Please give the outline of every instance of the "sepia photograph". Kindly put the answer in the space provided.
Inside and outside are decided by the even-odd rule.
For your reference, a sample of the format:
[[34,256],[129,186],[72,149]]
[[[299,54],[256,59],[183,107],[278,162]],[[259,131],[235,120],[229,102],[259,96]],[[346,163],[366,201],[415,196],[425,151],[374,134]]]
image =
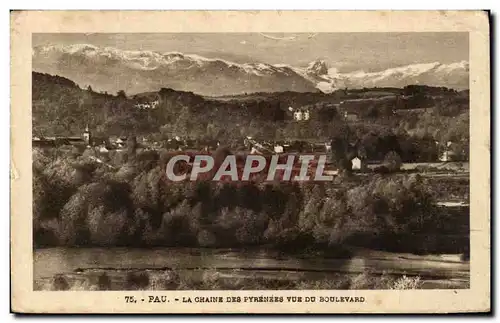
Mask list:
[[[30,151],[32,199],[20,203],[31,203],[31,264],[30,287],[34,292],[59,291],[102,292],[129,291],[123,303],[308,303],[365,303],[367,296],[356,291],[405,291],[430,290],[468,291],[471,287],[471,180],[471,143],[471,53],[469,31],[311,31],[297,32],[31,32],[31,70],[30,101],[31,145]],[[273,291],[269,294],[181,294],[185,291]],[[345,291],[340,294],[276,294],[289,291]],[[175,290],[178,294],[152,293]]]
[[[244,34],[210,34],[34,34],[32,64],[34,289],[318,289],[469,288],[469,73],[467,33],[392,33]],[[224,156],[233,154],[243,159],[248,155],[327,155],[326,171],[333,174],[331,181],[232,181],[196,180],[169,183],[164,173],[168,159],[178,154]]]

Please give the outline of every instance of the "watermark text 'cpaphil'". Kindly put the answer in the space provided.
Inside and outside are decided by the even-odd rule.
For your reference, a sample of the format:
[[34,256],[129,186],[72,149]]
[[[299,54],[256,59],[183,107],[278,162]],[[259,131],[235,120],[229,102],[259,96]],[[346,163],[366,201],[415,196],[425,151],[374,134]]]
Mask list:
[[335,170],[328,169],[327,159],[327,155],[272,155],[268,156],[258,155],[228,155],[223,158],[215,158],[209,155],[188,155],[180,154],[171,157],[168,161],[166,167],[166,175],[168,180],[176,182],[183,181],[212,180],[210,181],[231,181],[235,182],[256,180],[265,181],[331,181],[336,173]]

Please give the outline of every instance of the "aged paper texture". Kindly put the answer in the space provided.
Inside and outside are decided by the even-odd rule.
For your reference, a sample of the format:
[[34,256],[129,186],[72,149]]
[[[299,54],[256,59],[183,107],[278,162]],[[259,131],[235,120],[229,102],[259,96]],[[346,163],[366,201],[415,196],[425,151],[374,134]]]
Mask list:
[[11,310],[20,313],[449,313],[490,311],[490,75],[488,13],[478,11],[12,11],[11,16]]

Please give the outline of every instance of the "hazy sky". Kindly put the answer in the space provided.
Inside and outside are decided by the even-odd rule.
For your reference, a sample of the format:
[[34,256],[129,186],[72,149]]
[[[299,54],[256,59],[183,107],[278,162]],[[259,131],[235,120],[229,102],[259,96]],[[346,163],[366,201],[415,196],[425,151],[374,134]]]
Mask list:
[[288,64],[296,66],[304,66],[315,59],[324,59],[333,67],[337,67],[342,71],[362,70],[375,71],[391,67],[420,63],[438,62],[447,63],[469,59],[468,33],[451,33],[437,32],[435,33],[320,33],[316,34],[294,33],[281,34],[271,33],[196,33],[112,34],[33,34],[33,46],[52,44],[73,44],[84,43],[104,47],[108,46],[129,50],[148,50],[162,52],[178,51],[187,54],[196,54],[213,58],[220,58],[240,63],[259,62],[274,64]]

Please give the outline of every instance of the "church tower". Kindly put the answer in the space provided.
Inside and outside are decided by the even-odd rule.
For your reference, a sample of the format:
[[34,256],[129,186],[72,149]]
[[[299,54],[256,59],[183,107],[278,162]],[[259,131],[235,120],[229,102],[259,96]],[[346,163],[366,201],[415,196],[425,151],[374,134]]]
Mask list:
[[83,138],[86,145],[89,146],[90,146],[91,140],[91,135],[88,125],[88,123],[83,134]]

